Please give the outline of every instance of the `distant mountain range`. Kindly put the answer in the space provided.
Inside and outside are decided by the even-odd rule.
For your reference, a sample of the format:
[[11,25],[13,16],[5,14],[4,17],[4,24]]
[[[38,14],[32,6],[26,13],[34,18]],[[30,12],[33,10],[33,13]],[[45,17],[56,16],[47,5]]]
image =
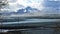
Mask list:
[[17,11],[17,15],[19,13],[20,14],[27,13],[36,12],[41,11],[39,9],[30,7],[29,6],[23,9],[20,9]]
[[20,14],[29,13],[41,11],[39,9],[30,7],[29,5],[28,7],[16,10],[18,11],[16,12],[12,12],[14,11],[10,12],[6,11],[7,12],[0,13],[1,14],[5,15],[14,14]]

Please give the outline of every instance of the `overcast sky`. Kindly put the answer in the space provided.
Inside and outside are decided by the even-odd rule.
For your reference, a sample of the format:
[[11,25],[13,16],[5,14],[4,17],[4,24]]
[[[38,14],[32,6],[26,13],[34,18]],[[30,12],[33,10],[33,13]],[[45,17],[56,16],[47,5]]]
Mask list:
[[[17,11],[19,8],[22,8],[22,7],[25,8],[25,7],[30,6],[30,7],[36,8],[40,10],[46,9],[47,10],[47,9],[51,9],[52,10],[54,8],[54,11],[55,9],[59,9],[59,6],[60,6],[60,0],[8,0],[9,1],[9,7],[11,10]],[[48,8],[46,9],[46,8]],[[52,8],[52,9],[51,9]]]

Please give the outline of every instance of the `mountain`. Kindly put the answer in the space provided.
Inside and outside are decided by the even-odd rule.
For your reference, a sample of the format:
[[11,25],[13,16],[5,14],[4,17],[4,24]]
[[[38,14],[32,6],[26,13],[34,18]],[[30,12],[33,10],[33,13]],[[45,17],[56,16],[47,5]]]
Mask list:
[[21,14],[26,13],[36,12],[41,11],[36,8],[33,8],[29,6],[27,7],[23,9],[19,9],[17,12],[17,14]]
[[39,9],[30,7],[29,6],[25,8],[26,12],[34,12],[41,11]]
[[25,10],[26,9],[20,9],[15,13],[18,14],[23,14]]
[[15,14],[17,12],[11,11],[12,12],[8,11],[4,10],[6,11],[0,12],[0,15],[8,15]]
[[36,9],[38,8],[33,8],[29,6],[25,7],[27,8],[18,9],[16,12],[12,11],[11,12],[9,11],[5,11],[0,14],[6,15],[15,14],[21,14],[28,13],[32,13],[40,11],[41,10]]

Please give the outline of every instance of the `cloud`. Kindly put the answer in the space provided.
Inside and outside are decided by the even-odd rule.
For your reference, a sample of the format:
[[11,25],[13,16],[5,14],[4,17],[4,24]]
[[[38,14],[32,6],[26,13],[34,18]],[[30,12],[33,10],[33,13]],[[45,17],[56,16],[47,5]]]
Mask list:
[[[24,8],[28,6],[35,8],[37,8],[41,10],[43,9],[43,5],[42,4],[43,0],[7,0],[9,1],[9,5],[7,7],[9,9],[12,11],[16,11],[15,12],[19,9]],[[6,7],[5,7],[5,8],[6,8]]]
[[[40,10],[45,10],[45,11],[41,11],[46,13],[45,11],[49,11],[50,10],[50,11],[53,11],[54,13],[55,9],[58,9],[60,6],[59,0],[53,1],[53,0],[51,1],[51,0],[48,1],[47,0],[9,0],[10,2],[9,2],[9,8],[8,9],[12,10],[12,11],[17,11],[18,9],[24,8],[28,6],[32,7],[32,8],[36,8]],[[49,8],[52,7],[52,8]],[[47,8],[47,7],[49,7]],[[47,10],[47,9],[49,9]],[[59,9],[60,10],[60,9]],[[52,13],[52,12],[51,13]]]
[[7,0],[12,3],[18,1],[16,0]]
[[26,7],[29,6],[40,9],[41,11],[43,9],[43,5],[42,4],[43,0],[18,0],[17,3],[22,5]]

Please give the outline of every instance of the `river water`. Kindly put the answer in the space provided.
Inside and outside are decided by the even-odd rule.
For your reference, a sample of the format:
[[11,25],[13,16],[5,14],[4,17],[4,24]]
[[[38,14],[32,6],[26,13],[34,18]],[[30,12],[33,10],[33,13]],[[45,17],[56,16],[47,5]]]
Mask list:
[[3,24],[17,24],[18,23],[21,24],[21,23],[38,23],[39,22],[39,23],[42,23],[42,22],[59,22],[60,21],[60,19],[24,19],[23,21],[16,21],[16,22],[12,22],[12,21],[11,22],[2,22],[0,23],[1,26],[1,23]]

